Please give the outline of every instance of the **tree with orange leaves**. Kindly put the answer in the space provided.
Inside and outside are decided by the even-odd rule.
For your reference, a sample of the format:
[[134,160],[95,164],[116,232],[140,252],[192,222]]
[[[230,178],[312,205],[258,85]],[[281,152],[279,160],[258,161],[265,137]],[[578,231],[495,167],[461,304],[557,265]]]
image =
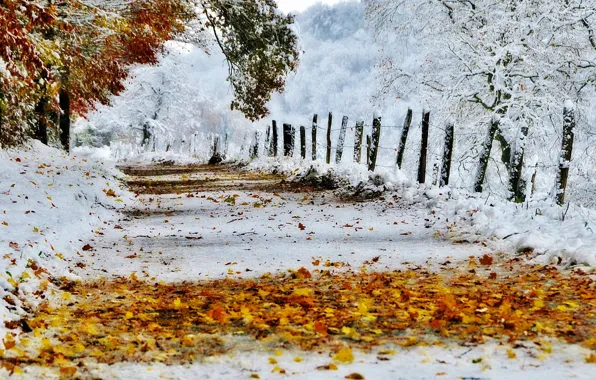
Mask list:
[[[250,119],[258,119],[268,114],[266,104],[272,92],[283,90],[286,74],[296,67],[298,59],[296,35],[290,29],[293,19],[278,12],[274,0],[110,0],[106,1],[86,0],[67,0],[55,3],[51,0],[0,0],[0,29],[16,30],[23,25],[27,25],[9,41],[0,40],[0,144],[11,145],[20,142],[27,130],[32,130],[37,138],[47,143],[47,131],[60,128],[60,140],[65,149],[69,148],[71,114],[83,115],[98,103],[109,104],[110,98],[122,91],[130,66],[136,64],[155,64],[159,53],[165,42],[184,34],[196,43],[204,44],[202,37],[209,30],[228,59],[230,70],[229,80],[236,95],[232,107],[240,110]],[[19,138],[14,138],[13,130],[19,128],[22,132]],[[27,75],[18,76],[24,66]],[[12,50],[21,52],[16,57]],[[8,108],[12,117],[6,117]]]

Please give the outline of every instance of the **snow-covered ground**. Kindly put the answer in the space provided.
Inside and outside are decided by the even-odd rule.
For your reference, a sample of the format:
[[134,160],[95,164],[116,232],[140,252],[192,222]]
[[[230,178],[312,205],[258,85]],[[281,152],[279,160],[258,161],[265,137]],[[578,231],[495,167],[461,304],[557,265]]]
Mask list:
[[[189,195],[144,195],[134,198],[120,188],[113,165],[91,159],[69,158],[55,150],[34,144],[33,149],[2,153],[0,211],[1,244],[10,253],[2,259],[2,297],[7,296],[18,283],[18,295],[35,305],[34,291],[47,286],[35,274],[35,268],[46,268],[53,277],[65,276],[87,280],[135,274],[141,280],[172,282],[224,278],[252,278],[264,273],[304,267],[314,269],[313,260],[358,269],[368,260],[370,271],[420,266],[435,268],[444,260],[458,261],[487,254],[515,255],[518,247],[533,245],[538,250],[559,244],[569,249],[561,258],[571,262],[573,242],[588,254],[575,261],[594,265],[590,255],[593,236],[581,216],[593,217],[592,211],[569,209],[564,223],[558,217],[557,208],[541,206],[541,216],[530,206],[526,209],[508,203],[476,198],[453,191],[448,201],[446,191],[414,187],[397,171],[378,172],[383,185],[391,189],[381,199],[363,203],[340,200],[329,192],[286,193],[280,192],[216,190]],[[126,363],[111,366],[89,365],[89,373],[101,377],[128,379],[171,378],[184,379],[200,377],[223,378],[251,377],[278,378],[281,370],[295,378],[342,378],[355,372],[369,378],[524,378],[590,378],[592,364],[584,362],[591,352],[578,346],[552,342],[552,352],[530,345],[516,347],[514,359],[506,347],[490,341],[485,345],[470,347],[455,345],[398,349],[390,356],[356,351],[353,364],[339,364],[336,371],[316,369],[332,362],[328,354],[287,351],[276,353],[257,346],[186,366],[147,365]],[[354,185],[368,176],[364,169],[353,166],[335,167],[335,173]],[[299,176],[295,161],[273,164],[265,162],[254,163],[252,169],[259,171],[277,169]],[[2,320],[21,319],[23,311],[3,301]],[[55,376],[49,369],[24,367],[26,376]],[[485,240],[489,245],[460,243],[464,241]],[[547,261],[555,257],[549,254],[541,256]],[[317,170],[324,172],[328,167],[320,165]],[[532,244],[532,237],[543,236]]]
[[[404,193],[371,202],[357,204],[339,201],[331,192],[291,193],[268,193],[257,191],[214,191],[190,197],[185,195],[141,196],[124,219],[111,221],[101,229],[103,233],[89,242],[98,249],[76,273],[86,278],[113,276],[130,277],[134,272],[140,279],[169,282],[224,278],[252,278],[268,272],[276,272],[303,267],[314,270],[313,261],[339,263],[357,269],[379,256],[379,261],[368,268],[379,271],[420,266],[435,268],[445,260],[458,261],[488,253],[496,254],[496,250],[477,244],[455,244],[449,240],[440,216],[432,213],[430,206],[440,210],[440,193]],[[118,378],[159,378],[165,374],[170,377],[183,379],[199,377],[224,378],[247,377],[256,374],[263,378],[277,378],[280,368],[295,378],[342,378],[356,372],[368,378],[402,378],[406,379],[449,378],[524,378],[529,374],[537,378],[590,378],[590,364],[583,362],[590,352],[575,345],[568,346],[553,342],[552,352],[547,353],[538,347],[522,346],[515,350],[516,358],[512,358],[508,348],[495,343],[472,348],[457,346],[399,349],[394,356],[357,352],[354,364],[340,365],[337,371],[323,371],[317,368],[332,362],[328,354],[288,351],[277,357],[275,353],[257,349],[234,353],[188,366],[174,366],[125,364],[90,367],[91,373]],[[356,168],[335,169],[353,183],[362,175]],[[399,173],[385,173],[385,177],[400,182]],[[455,209],[448,202],[442,205],[445,215]],[[217,178],[217,173],[202,173],[207,177]],[[280,163],[286,172],[291,163]],[[276,365],[269,364],[269,357],[275,357]],[[265,169],[263,162],[252,167]],[[434,204],[425,204],[420,197]]]
[[[0,322],[22,319],[24,315],[20,299],[26,299],[35,306],[41,300],[45,293],[32,294],[38,290],[48,288],[47,276],[58,278],[64,276],[72,278],[70,268],[87,253],[82,249],[86,240],[98,233],[98,228],[106,219],[110,219],[128,200],[129,193],[121,188],[121,183],[115,178],[118,174],[113,165],[94,160],[72,157],[32,140],[30,148],[15,150],[0,150],[0,259]],[[4,323],[0,323],[0,335],[4,336],[6,331]]]
[[475,194],[463,189],[449,188],[441,188],[431,185],[417,185],[397,168],[377,168],[374,175],[370,174],[363,165],[348,163],[337,165],[327,165],[318,161],[314,163],[297,160],[282,160],[260,159],[249,164],[250,171],[274,171],[286,173],[294,178],[303,177],[313,170],[320,176],[329,173],[338,178],[345,179],[348,185],[355,188],[364,183],[372,190],[385,192],[388,197],[396,196],[400,199],[399,204],[410,209],[417,209],[426,215],[435,230],[443,234],[449,231],[449,236],[472,242],[481,241],[488,243],[492,249],[514,255],[519,252],[533,251],[537,263],[553,263],[562,267],[577,265],[596,268],[596,210],[573,203],[566,204],[564,208],[556,205],[553,200],[530,200],[522,204],[517,204],[503,200],[500,196],[491,194]]

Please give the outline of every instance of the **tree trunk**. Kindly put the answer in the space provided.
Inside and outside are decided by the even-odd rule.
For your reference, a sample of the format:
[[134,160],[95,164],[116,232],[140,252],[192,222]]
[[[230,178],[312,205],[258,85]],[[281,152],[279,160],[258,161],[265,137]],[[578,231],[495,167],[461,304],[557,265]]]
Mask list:
[[408,136],[412,121],[413,113],[411,109],[408,110],[402,131],[399,145],[398,149],[397,162],[398,167],[401,169],[402,167],[406,144]]
[[318,115],[314,114],[313,118],[311,135],[312,137],[311,148],[312,160],[315,161],[317,160],[317,139],[318,119]]
[[516,203],[521,203],[525,202],[526,194],[526,183],[523,178],[523,170],[525,155],[525,147],[526,141],[529,131],[529,127],[525,124],[521,129],[521,138],[518,142],[515,153],[513,154],[509,169],[510,174],[509,177],[509,182],[510,200]]
[[427,164],[428,144],[429,137],[430,117],[430,112],[423,112],[422,130],[422,134],[421,147],[419,159],[418,176],[418,183],[424,184],[426,180],[426,168]]
[[361,163],[362,144],[363,140],[364,130],[364,123],[365,122],[361,121],[356,124],[355,134],[354,157],[354,162]]
[[342,120],[342,123],[339,138],[338,145],[336,151],[336,164],[340,163],[342,159],[345,142],[346,135],[348,122],[348,117],[344,116]]
[[375,117],[373,121],[373,126],[371,142],[370,163],[368,169],[370,171],[374,171],[376,167],[380,141],[381,127],[381,117]]
[[306,158],[306,129],[304,126],[300,126],[300,146],[301,158],[304,159]]
[[557,204],[563,206],[565,202],[566,190],[568,182],[570,161],[571,161],[574,141],[575,118],[574,109],[566,107],[564,110],[563,129],[562,148],[560,157],[559,172],[557,178]]
[[62,144],[63,148],[66,152],[70,153],[70,131],[71,127],[70,94],[65,88],[61,88],[59,95],[60,110],[61,110],[59,121],[60,133],[60,140]]
[[450,123],[447,127],[446,132],[445,144],[444,149],[442,167],[441,165],[440,185],[441,187],[449,185],[450,175],[452,162],[452,158],[454,143],[454,125]]
[[326,163],[330,165],[331,159],[331,155],[332,143],[331,139],[332,121],[333,119],[331,111],[329,114],[328,121],[327,137],[326,156]]
[[490,126],[488,135],[483,145],[479,160],[479,167],[474,188],[474,192],[481,193],[483,190],[484,184],[493,143],[496,134],[499,127],[499,121],[493,120]]
[[44,94],[37,104],[35,108],[36,118],[36,127],[34,133],[34,138],[39,141],[46,145],[48,144],[48,119],[47,110],[49,102],[48,98]]

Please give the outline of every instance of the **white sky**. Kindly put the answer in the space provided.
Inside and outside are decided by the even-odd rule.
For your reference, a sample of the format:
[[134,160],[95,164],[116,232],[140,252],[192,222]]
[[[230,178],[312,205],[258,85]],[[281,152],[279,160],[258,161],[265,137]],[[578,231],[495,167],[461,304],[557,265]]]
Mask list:
[[317,3],[324,3],[332,5],[346,0],[277,0],[278,6],[279,4],[279,9],[285,12],[297,12],[302,11],[311,6]]

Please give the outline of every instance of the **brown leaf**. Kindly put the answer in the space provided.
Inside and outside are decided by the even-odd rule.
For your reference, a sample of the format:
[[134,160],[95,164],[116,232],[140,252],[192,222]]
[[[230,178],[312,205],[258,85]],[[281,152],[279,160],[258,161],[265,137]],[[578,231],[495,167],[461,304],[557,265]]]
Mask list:
[[83,249],[81,250],[85,251],[89,251],[93,249],[93,246],[89,245],[91,244],[87,244],[81,248]]
[[486,254],[481,258],[479,260],[481,264],[482,265],[487,266],[491,266],[493,263],[493,257],[490,255]]
[[365,378],[364,376],[358,373],[353,373],[346,376],[345,377],[346,379],[359,380],[364,380]]

